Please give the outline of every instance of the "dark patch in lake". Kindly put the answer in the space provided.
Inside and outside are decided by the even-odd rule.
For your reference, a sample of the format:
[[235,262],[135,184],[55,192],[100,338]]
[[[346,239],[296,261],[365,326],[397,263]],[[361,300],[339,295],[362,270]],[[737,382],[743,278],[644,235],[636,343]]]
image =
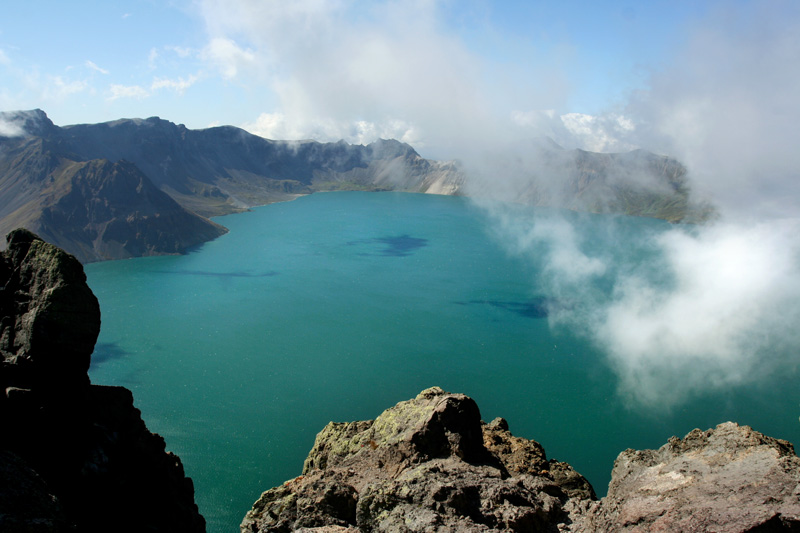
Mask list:
[[404,234],[405,235],[383,237],[347,242],[347,245],[351,245],[376,244],[384,247],[376,253],[363,253],[359,255],[374,255],[398,257],[408,256],[428,244],[428,239],[414,237]]
[[201,276],[224,278],[254,278],[269,277],[278,275],[279,273],[275,271],[270,271],[258,273],[254,273],[238,271],[230,272],[216,272],[192,270],[157,270],[153,272],[164,274],[175,274]]
[[526,318],[538,319],[547,318],[554,302],[550,299],[543,297],[536,297],[526,301],[479,300],[472,300],[465,302],[454,302],[460,305],[487,305],[509,311]]
[[103,343],[96,343],[94,351],[91,356],[90,369],[109,360],[122,358],[129,355],[131,353],[121,348],[116,342],[107,342]]

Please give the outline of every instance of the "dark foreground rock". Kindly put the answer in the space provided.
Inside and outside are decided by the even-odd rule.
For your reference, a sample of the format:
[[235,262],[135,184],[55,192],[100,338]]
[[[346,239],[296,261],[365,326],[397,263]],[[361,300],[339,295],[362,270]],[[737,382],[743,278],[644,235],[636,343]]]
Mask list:
[[8,235],[8,249],[0,255],[0,355],[0,426],[0,532],[119,531],[171,531],[203,532],[206,526],[195,505],[192,481],[185,477],[179,457],[165,451],[164,439],[148,431],[127,388],[90,385],[87,373],[91,355],[100,327],[100,309],[77,259],[22,229]]
[[741,532],[794,531],[800,527],[800,463],[790,443],[764,436],[748,427],[727,423],[706,432],[695,430],[682,440],[675,438],[659,450],[624,451],[616,461],[608,496],[599,501],[587,480],[565,463],[547,459],[541,444],[511,435],[504,419],[483,423],[474,400],[433,387],[385,411],[374,421],[328,424],[317,437],[300,476],[263,493],[241,524],[241,532],[307,532],[538,531],[696,531]]

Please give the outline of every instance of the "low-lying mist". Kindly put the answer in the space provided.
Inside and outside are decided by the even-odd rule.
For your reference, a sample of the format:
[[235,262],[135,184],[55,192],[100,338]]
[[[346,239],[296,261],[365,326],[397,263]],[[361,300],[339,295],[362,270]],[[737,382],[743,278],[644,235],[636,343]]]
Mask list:
[[[488,212],[493,231],[513,252],[546,264],[544,277],[531,280],[531,292],[544,292],[563,303],[549,315],[552,326],[580,329],[602,349],[619,377],[619,392],[645,406],[673,406],[691,395],[750,382],[798,367],[800,344],[796,330],[800,306],[800,230],[797,211],[800,188],[800,152],[796,145],[800,108],[800,6],[783,0],[720,5],[684,28],[686,37],[666,61],[645,67],[647,83],[604,112],[587,115],[563,110],[571,87],[560,57],[532,46],[526,63],[494,61],[478,53],[479,46],[444,21],[453,5],[432,1],[375,4],[299,2],[290,4],[204,1],[200,3],[209,31],[209,50],[229,50],[215,56],[228,77],[256,76],[271,88],[276,99],[248,129],[270,138],[313,138],[368,142],[377,137],[392,137],[413,144],[424,157],[459,160],[473,182],[474,201]],[[541,162],[534,147],[548,137],[567,148],[623,152],[637,147],[676,158],[685,165],[692,199],[713,204],[718,216],[702,225],[679,225],[654,233],[648,242],[631,242],[617,235],[613,217],[596,217],[592,223],[606,225],[604,243],[587,242],[567,218],[550,210],[534,215],[507,205],[535,180],[534,194],[559,192],[563,177]],[[490,28],[482,35],[495,51],[515,48]],[[631,250],[648,250],[645,260]]]

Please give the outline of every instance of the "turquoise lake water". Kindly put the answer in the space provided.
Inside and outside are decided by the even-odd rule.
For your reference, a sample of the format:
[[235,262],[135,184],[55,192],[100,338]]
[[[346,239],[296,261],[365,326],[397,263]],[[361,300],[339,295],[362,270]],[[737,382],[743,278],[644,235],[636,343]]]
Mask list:
[[[569,462],[592,482],[600,496],[605,493],[614,459],[625,448],[657,448],[671,436],[733,420],[779,438],[800,442],[799,403],[795,373],[786,373],[769,382],[705,395],[666,411],[631,407],[617,393],[617,380],[604,355],[579,332],[564,327],[551,331],[546,315],[553,296],[539,291],[537,260],[510,254],[498,241],[487,216],[465,199],[409,193],[323,193],[215,219],[230,229],[230,233],[183,256],[154,257],[86,265],[89,283],[101,303],[102,327],[90,372],[92,383],[130,387],[148,427],[166,438],[167,448],[177,453],[195,484],[196,499],[212,533],[238,531],[238,524],[261,492],[298,475],[315,436],[327,422],[372,419],[383,410],[434,385],[475,398],[486,421],[498,416],[506,418],[514,434],[542,442],[549,457]],[[617,216],[612,222],[618,232],[643,237],[667,230],[666,222]],[[598,233],[587,246],[611,246],[597,229],[613,219],[563,212],[578,231]],[[645,247],[618,251],[625,255],[654,253]]]

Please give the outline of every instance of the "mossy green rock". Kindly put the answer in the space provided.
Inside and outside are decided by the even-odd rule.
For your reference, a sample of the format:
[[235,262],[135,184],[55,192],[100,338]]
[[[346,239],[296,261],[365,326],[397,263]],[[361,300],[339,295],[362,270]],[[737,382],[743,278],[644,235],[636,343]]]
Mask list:
[[[375,420],[345,423],[329,423],[318,435],[300,476],[262,494],[241,525],[242,532],[324,531],[530,531],[556,527],[567,520],[566,506],[571,497],[541,464],[547,464],[542,448],[536,442],[513,438],[508,430],[500,431],[495,424],[483,424],[477,404],[465,395],[448,393],[434,386],[384,411]],[[505,450],[516,449],[523,440],[530,450],[541,450],[535,464],[523,465],[514,473],[506,467]],[[494,453],[483,444],[488,439],[500,453]],[[588,488],[587,497],[593,497],[591,486],[578,474]]]

